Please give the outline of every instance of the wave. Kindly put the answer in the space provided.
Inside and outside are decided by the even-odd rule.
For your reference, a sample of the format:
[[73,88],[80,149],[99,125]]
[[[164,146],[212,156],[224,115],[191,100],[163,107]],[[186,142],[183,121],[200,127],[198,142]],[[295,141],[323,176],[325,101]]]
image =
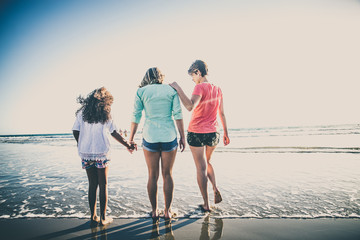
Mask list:
[[[223,216],[219,215],[211,215],[211,213],[203,213],[205,214],[189,215],[183,215],[175,217],[181,219],[201,219],[209,215],[213,218],[220,219],[360,219],[360,215],[354,214],[348,216],[334,215],[324,215],[314,216],[302,215],[298,215],[270,216],[272,215],[262,217],[251,214],[242,216],[232,215],[227,215]],[[80,213],[78,214],[68,214],[62,215],[48,214],[50,215],[44,214],[36,214],[28,213],[30,214],[13,216],[7,215],[0,215],[0,219],[10,219],[33,218],[68,218],[87,219],[91,217]],[[109,216],[115,219],[137,219],[142,218],[140,219],[152,218],[148,214],[144,215],[142,214],[125,216],[127,215],[118,216],[114,216],[110,214]]]
[[222,152],[243,153],[342,153],[359,154],[360,152],[360,148],[352,147],[347,148],[327,147],[274,147],[268,146],[270,147],[264,146],[266,147],[247,147],[239,148],[221,147],[217,148],[216,152]]
[[[224,152],[241,153],[333,153],[343,153],[356,154],[360,153],[360,148],[357,147],[360,140],[360,124],[349,124],[346,125],[312,126],[306,127],[279,127],[257,128],[235,128],[229,129],[229,133],[231,141],[230,145],[225,147],[220,143],[217,149],[218,153]],[[35,144],[65,147],[75,147],[76,143],[71,133],[66,133],[62,134],[36,134],[14,135],[0,135],[0,144]],[[141,131],[135,135],[135,139],[139,144],[142,138]],[[116,143],[112,148],[125,150],[124,148]],[[138,148],[141,150],[141,143]],[[189,152],[189,149],[184,150]]]

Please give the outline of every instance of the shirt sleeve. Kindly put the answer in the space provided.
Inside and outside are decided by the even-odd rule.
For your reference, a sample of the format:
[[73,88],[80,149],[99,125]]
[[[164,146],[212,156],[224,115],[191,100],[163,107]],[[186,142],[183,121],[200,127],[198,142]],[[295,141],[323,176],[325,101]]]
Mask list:
[[201,88],[200,84],[197,84],[194,89],[192,94],[195,95],[203,96],[202,95],[203,90],[202,92],[202,86]]
[[110,134],[114,132],[116,130],[117,132],[117,128],[116,125],[112,119],[109,121],[108,121],[107,125],[108,131],[109,129]]
[[82,118],[81,114],[77,114],[75,122],[72,129],[74,132],[74,130],[76,131],[80,131],[81,121],[80,123],[81,118],[80,120],[81,116]]
[[183,119],[181,106],[180,103],[178,94],[177,93],[174,95],[172,107],[173,108],[172,111],[173,115],[175,120]]
[[144,108],[144,107],[139,95],[139,90],[138,90],[135,97],[134,106],[133,114],[132,118],[132,122],[139,123],[140,123],[141,118],[142,116],[142,112]]

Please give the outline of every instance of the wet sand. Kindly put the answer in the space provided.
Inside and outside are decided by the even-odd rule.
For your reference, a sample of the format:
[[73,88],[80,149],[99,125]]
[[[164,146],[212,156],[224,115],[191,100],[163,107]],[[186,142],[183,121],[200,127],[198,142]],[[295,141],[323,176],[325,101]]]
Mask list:
[[206,217],[202,219],[196,219],[182,218],[174,220],[170,224],[162,219],[155,225],[151,219],[115,219],[113,223],[104,227],[99,226],[93,227],[86,219],[68,218],[34,218],[12,219],[0,219],[1,239],[315,239],[355,239],[360,239],[360,219],[217,219]]

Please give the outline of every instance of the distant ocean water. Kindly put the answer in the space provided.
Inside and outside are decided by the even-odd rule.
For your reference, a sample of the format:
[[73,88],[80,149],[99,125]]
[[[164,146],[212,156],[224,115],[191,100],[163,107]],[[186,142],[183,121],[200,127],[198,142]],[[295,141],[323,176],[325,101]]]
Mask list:
[[[213,155],[213,161],[217,182],[223,196],[223,202],[217,205],[212,204],[214,211],[210,214],[216,218],[360,218],[360,125],[354,124],[341,125],[301,127],[244,128],[229,130],[231,145],[224,147],[221,142]],[[0,136],[0,218],[43,217],[89,217],[87,197],[87,179],[85,171],[81,167],[80,159],[77,155],[76,143],[71,134],[41,134],[37,135],[14,135]],[[131,156],[118,142],[112,141],[112,158],[109,174],[109,195],[108,214],[116,218],[148,217],[148,213],[151,209],[146,190],[147,170],[141,147]],[[183,153],[178,152],[173,172],[175,185],[173,208],[180,217],[195,218],[203,217],[197,206],[202,200],[197,184],[195,167],[189,148]],[[159,207],[163,208],[162,180],[160,175],[159,182]],[[213,202],[213,194],[209,181],[209,199]],[[135,139],[140,143],[141,133]]]

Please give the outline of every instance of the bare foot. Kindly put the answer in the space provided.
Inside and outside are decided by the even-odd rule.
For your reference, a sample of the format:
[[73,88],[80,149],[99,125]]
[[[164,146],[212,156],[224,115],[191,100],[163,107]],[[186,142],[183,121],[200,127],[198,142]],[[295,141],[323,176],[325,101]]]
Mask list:
[[101,219],[100,222],[100,224],[104,226],[105,225],[109,224],[113,222],[113,219],[109,217],[104,218],[106,219]]
[[169,210],[164,210],[164,219],[166,220],[170,220],[172,217],[172,212]]
[[96,215],[91,218],[91,222],[95,222],[99,223],[100,221],[100,217]]
[[159,214],[160,216],[159,210],[154,210],[156,211],[152,211],[151,215],[153,220],[155,220],[159,219]]
[[203,212],[211,212],[211,210],[207,205],[205,208],[205,205],[199,205],[200,210]]
[[214,200],[215,204],[220,203],[222,201],[222,197],[219,190],[216,190],[214,193]]

